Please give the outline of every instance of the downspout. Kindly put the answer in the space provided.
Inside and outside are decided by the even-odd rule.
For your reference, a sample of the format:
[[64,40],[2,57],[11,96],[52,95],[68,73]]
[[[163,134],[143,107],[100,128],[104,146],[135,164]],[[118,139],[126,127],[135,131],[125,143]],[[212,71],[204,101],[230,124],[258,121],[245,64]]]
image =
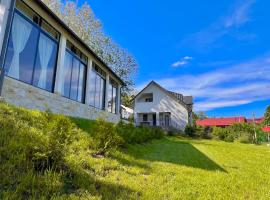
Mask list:
[[8,43],[8,39],[11,28],[12,18],[14,11],[15,5],[15,1],[17,0],[11,0],[9,8],[7,11],[8,11],[8,16],[6,25],[2,48],[0,56],[0,97],[1,95],[3,86],[4,78],[4,63],[6,52],[7,47]]

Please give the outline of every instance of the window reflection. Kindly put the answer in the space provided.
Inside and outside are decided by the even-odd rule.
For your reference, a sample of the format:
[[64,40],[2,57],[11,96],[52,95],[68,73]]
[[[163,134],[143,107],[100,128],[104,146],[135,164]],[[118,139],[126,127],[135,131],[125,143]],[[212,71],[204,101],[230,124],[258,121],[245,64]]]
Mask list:
[[57,52],[57,42],[51,38],[37,27],[33,25],[34,22],[30,21],[24,17],[21,13],[15,12],[8,44],[8,49],[6,53],[5,68],[5,74],[13,78],[49,91],[52,91],[53,87],[53,80],[56,62]]
[[117,113],[117,84],[114,80],[110,79],[108,91],[108,111],[113,113]]
[[78,101],[84,103],[85,88],[86,74],[86,65],[81,62],[78,57],[68,50],[67,49],[65,55],[65,59],[64,70],[63,68],[64,73],[63,80],[59,81],[62,82],[62,95],[73,100]]
[[104,109],[105,99],[105,77],[101,74],[105,74],[100,72],[102,72],[100,68],[94,64],[94,67],[93,67],[90,79],[90,95],[90,99],[89,101],[91,106],[101,109]]

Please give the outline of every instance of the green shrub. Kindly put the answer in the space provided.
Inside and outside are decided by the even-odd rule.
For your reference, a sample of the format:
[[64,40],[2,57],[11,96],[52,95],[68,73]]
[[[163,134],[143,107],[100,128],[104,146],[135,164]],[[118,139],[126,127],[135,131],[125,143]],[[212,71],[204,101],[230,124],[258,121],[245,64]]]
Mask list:
[[95,149],[96,149],[98,154],[104,154],[113,149],[115,149],[119,147],[123,142],[122,138],[117,134],[116,128],[113,123],[107,122],[106,121],[102,119],[98,119],[98,120],[94,122],[92,130],[93,134],[93,137],[95,141]]
[[201,138],[206,139],[212,139],[213,135],[212,137],[213,128],[208,126],[207,126],[203,128],[203,132],[201,136]]
[[245,143],[248,144],[246,143],[251,143],[253,139],[249,136],[251,135],[247,133],[241,133],[239,137],[238,136],[238,141],[241,143]]
[[196,127],[194,126],[188,125],[185,127],[185,131],[184,131],[186,135],[190,136],[191,137],[195,137],[196,135]]
[[145,143],[151,140],[155,139],[159,139],[163,138],[165,134],[163,130],[159,128],[151,128],[142,126],[136,127],[131,123],[129,123],[119,122],[117,125],[117,132],[119,136],[123,138],[125,144],[136,144],[134,143],[140,144]]
[[220,140],[222,140],[228,142],[234,142],[235,136],[234,132],[233,132],[229,129],[227,128],[213,127],[213,131],[212,133],[214,137]]
[[175,136],[181,134],[183,134],[183,132],[181,132],[181,131],[174,128],[170,128],[167,132],[167,135],[170,136]]
[[25,109],[15,107],[4,104],[0,104],[0,164],[0,199],[4,198],[23,199],[50,199],[53,194],[56,195],[62,187],[62,173],[68,173],[68,167],[66,161],[67,154],[69,151],[71,144],[81,133],[71,122],[68,117],[53,114],[49,112],[30,111]]
[[117,124],[116,128],[118,135],[123,138],[125,144],[131,144],[135,143],[135,136],[136,138],[135,131],[135,125],[134,127],[133,123],[125,123],[122,121],[121,121]]
[[153,133],[153,138],[156,139],[162,139],[163,138],[165,134],[163,130],[161,128],[157,127],[152,129]]

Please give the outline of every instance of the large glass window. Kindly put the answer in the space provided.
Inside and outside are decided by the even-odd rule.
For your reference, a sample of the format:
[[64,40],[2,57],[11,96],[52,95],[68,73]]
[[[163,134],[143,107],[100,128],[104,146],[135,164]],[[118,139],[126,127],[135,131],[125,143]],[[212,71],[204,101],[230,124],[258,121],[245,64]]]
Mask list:
[[117,84],[114,80],[110,79],[108,91],[108,111],[112,113],[117,113]]
[[78,57],[68,50],[66,50],[65,57],[65,62],[63,72],[64,70],[63,78],[62,91],[62,95],[73,100],[78,101],[84,103],[85,96],[85,92],[86,72],[86,64],[81,61]]
[[90,99],[89,101],[91,106],[101,109],[104,109],[105,105],[105,74],[98,66],[94,64],[91,75],[90,80]]
[[[11,31],[9,38],[8,47],[6,54],[5,67],[5,74],[8,76],[13,78],[49,91],[53,90],[54,77],[57,55],[58,41],[50,36],[47,32],[43,31],[35,22],[26,17],[20,11],[16,11],[14,15],[13,20]],[[27,10],[28,13],[31,13],[31,10]],[[43,20],[39,18],[39,22]]]

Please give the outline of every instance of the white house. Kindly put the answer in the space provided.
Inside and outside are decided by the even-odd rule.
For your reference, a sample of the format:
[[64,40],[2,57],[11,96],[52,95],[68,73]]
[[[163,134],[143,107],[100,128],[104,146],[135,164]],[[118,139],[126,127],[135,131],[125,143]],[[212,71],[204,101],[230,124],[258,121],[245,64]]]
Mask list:
[[120,119],[120,92],[124,82],[107,66],[105,62],[101,59],[58,17],[40,0],[0,0],[0,47],[1,51],[0,64],[0,95],[6,102],[31,109],[35,109],[44,110],[49,109],[53,112],[82,118],[95,119],[99,117],[105,117],[112,122],[118,122]]
[[184,130],[187,124],[192,123],[192,112],[193,100],[192,96],[184,96],[180,94],[166,90],[158,84],[156,82],[152,81],[141,91],[135,96],[134,101],[134,116],[135,124],[137,125],[156,126],[161,127],[166,129],[173,128],[180,130]]

